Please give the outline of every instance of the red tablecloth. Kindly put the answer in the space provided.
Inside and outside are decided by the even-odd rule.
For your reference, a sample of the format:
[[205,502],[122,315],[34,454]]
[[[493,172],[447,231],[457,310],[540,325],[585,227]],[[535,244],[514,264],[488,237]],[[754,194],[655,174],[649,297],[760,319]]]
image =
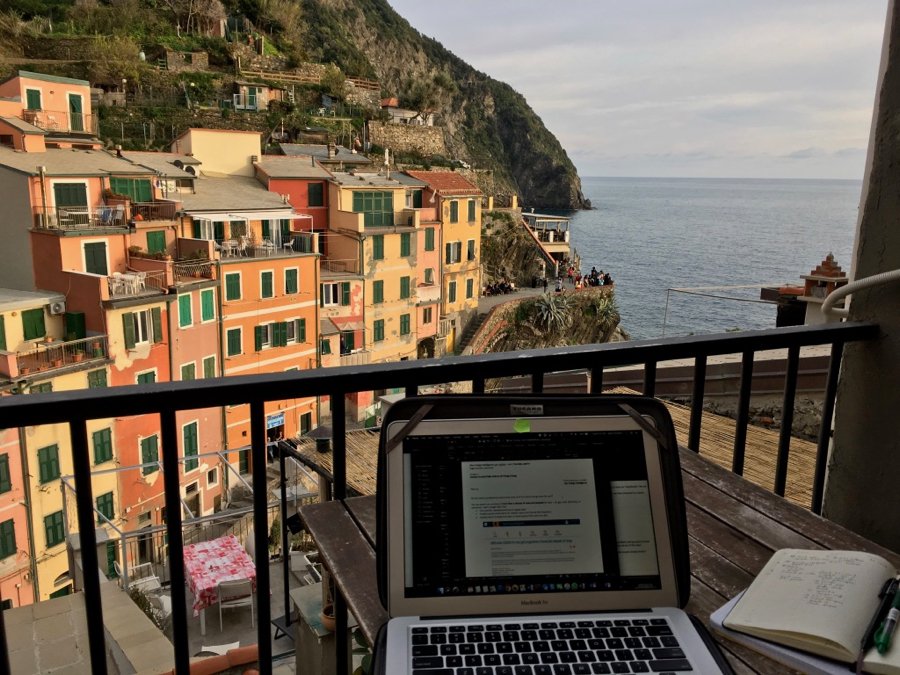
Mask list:
[[193,608],[195,617],[203,609],[218,602],[217,586],[220,581],[251,579],[255,590],[256,568],[251,558],[234,535],[228,535],[214,540],[184,546],[184,556],[185,572],[190,590],[194,596]]

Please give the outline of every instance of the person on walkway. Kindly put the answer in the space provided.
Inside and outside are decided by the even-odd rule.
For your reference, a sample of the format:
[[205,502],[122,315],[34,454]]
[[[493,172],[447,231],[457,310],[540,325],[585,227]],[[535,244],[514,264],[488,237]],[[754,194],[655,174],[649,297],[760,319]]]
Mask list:
[[542,281],[543,287],[543,291],[545,294],[548,290],[548,280],[546,276],[544,276]]
[[556,288],[556,292],[559,293],[562,291],[563,287],[563,281],[561,277],[560,277],[558,278],[557,279]]

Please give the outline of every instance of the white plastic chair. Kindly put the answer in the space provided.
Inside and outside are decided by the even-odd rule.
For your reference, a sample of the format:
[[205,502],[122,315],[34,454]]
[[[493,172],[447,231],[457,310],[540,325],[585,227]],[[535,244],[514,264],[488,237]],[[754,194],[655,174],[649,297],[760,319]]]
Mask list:
[[220,645],[203,645],[201,648],[201,652],[207,652],[219,655],[224,655],[232,649],[236,649],[240,647],[240,641],[236,641],[231,643],[227,643]]
[[255,612],[252,582],[248,579],[241,579],[243,580],[223,581],[219,583],[217,588],[219,604],[220,627],[220,631],[223,631],[222,610],[225,609],[245,607],[249,606],[251,609],[251,626],[255,628]]

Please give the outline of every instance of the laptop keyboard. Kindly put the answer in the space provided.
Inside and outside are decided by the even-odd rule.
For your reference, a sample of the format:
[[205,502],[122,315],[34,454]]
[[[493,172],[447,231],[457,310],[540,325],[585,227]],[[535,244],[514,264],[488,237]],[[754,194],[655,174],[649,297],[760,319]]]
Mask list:
[[602,675],[622,673],[672,673],[692,670],[666,618],[520,622],[479,624],[411,626],[412,675]]

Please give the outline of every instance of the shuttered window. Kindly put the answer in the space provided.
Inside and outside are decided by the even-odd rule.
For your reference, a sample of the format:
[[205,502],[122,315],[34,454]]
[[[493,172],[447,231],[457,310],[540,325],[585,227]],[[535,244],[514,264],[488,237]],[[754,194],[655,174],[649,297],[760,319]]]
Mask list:
[[308,186],[308,206],[312,207],[315,206],[324,206],[324,183],[310,183]]
[[[154,434],[153,436],[142,438],[140,442],[141,452],[141,460],[142,464],[147,464],[157,462],[159,458],[158,441],[158,437]],[[147,475],[159,470],[158,464],[149,464],[151,465],[142,467],[142,475]]]
[[269,271],[261,273],[260,281],[261,287],[261,298],[269,298],[273,297],[274,293],[273,272]]
[[384,302],[384,291],[383,293],[384,284],[383,280],[377,280],[373,282],[373,304],[380,304]]
[[215,319],[215,294],[214,289],[205,289],[200,291],[201,307],[201,320],[204,322],[210,321]]
[[198,442],[198,425],[196,421],[183,426],[183,444],[185,460],[184,465],[185,472],[196,469],[200,462],[195,458],[198,454],[199,443]]
[[94,463],[99,464],[112,460],[113,454],[111,428],[106,428],[93,432],[92,437],[92,443],[94,451]]
[[25,340],[39,339],[46,335],[46,330],[44,320],[44,311],[42,307],[37,309],[23,310],[21,313],[23,328],[23,335]]

